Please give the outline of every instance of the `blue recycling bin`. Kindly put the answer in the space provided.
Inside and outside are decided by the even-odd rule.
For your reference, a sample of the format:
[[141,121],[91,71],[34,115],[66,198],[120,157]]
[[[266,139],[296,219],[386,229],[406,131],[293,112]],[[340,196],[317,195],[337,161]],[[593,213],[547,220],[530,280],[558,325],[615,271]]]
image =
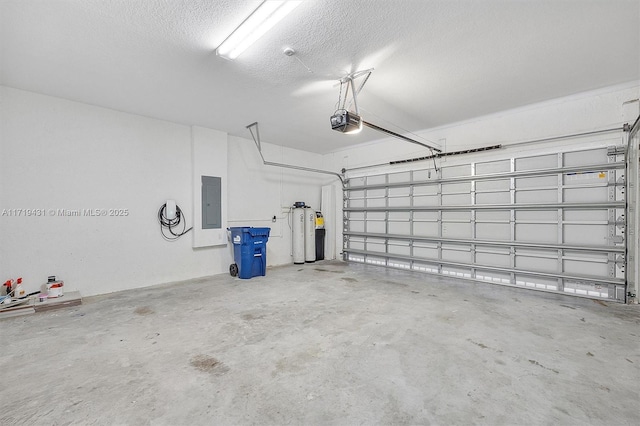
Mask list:
[[232,227],[227,229],[229,229],[234,251],[234,264],[230,265],[230,275],[237,276],[242,279],[249,279],[256,276],[266,276],[266,246],[271,228],[247,227]]

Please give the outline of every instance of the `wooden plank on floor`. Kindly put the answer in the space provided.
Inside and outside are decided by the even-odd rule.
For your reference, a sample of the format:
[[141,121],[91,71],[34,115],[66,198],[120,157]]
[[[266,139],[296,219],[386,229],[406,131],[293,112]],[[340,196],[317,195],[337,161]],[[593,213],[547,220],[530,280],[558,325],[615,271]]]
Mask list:
[[24,304],[9,308],[5,308],[0,310],[0,319],[8,318],[18,316],[32,314],[36,312],[31,304],[31,301]]
[[35,301],[33,305],[35,312],[44,312],[52,310],[75,306],[82,304],[82,299],[79,292],[75,291],[76,292],[70,292],[61,297],[57,298],[48,299],[43,302]]

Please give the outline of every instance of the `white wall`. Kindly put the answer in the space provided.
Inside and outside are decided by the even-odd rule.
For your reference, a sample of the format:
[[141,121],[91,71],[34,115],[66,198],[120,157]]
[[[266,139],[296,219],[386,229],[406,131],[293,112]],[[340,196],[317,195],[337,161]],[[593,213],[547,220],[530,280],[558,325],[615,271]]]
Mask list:
[[[271,232],[267,248],[267,265],[278,265],[292,262],[291,254],[291,232],[289,224],[290,216],[282,209],[292,206],[295,201],[302,201],[318,211],[320,204],[322,183],[328,179],[323,175],[264,165],[257,148],[253,140],[230,136],[228,148],[228,167],[229,177],[228,190],[229,198],[228,211],[229,219],[228,226],[240,226],[271,227]],[[312,168],[321,168],[322,160],[321,155],[278,146],[262,142],[262,151],[266,161],[281,163]],[[277,217],[276,222],[272,222],[273,215]]]
[[[227,180],[227,134],[220,131],[199,127],[192,126],[192,146],[193,192],[193,230],[190,236],[193,240],[193,248],[199,248],[227,244]],[[221,201],[220,211],[221,215],[221,229],[202,229],[202,180],[203,176],[221,177],[220,195]]]
[[[166,199],[175,199],[185,214],[189,226],[194,225],[195,167],[208,167],[211,173],[227,181],[226,226],[268,226],[273,228],[267,254],[268,266],[290,262],[290,236],[285,214],[281,208],[299,200],[319,206],[322,180],[316,175],[263,166],[252,141],[233,137],[226,138],[225,133],[167,122],[0,86],[1,117],[0,124],[0,215],[6,208],[6,214],[0,217],[0,280],[22,276],[28,291],[34,291],[53,273],[64,280],[67,291],[78,290],[85,296],[229,272],[233,251],[226,245],[193,249],[193,236],[187,235],[174,242],[166,242],[161,236],[156,213]],[[271,161],[318,167],[323,158],[319,155],[263,144],[265,155]],[[129,215],[122,217],[63,216],[50,214],[49,209],[127,209]],[[44,216],[11,216],[10,209],[42,209]],[[218,155],[209,162],[192,159],[193,155],[203,152]],[[278,221],[270,222],[275,214]]]
[[[2,154],[0,172],[2,195],[0,209],[43,209],[46,213],[42,217],[1,216],[2,240],[0,251],[2,279],[22,276],[29,291],[33,291],[52,274],[64,279],[68,291],[79,289],[84,296],[215,274],[223,271],[228,261],[224,248],[193,250],[191,235],[172,242],[162,240],[156,218],[158,209],[167,198],[175,199],[186,215],[188,224],[192,225],[191,131],[189,127],[4,87],[2,91]],[[50,209],[126,209],[129,215],[122,217],[59,216],[51,214]]]

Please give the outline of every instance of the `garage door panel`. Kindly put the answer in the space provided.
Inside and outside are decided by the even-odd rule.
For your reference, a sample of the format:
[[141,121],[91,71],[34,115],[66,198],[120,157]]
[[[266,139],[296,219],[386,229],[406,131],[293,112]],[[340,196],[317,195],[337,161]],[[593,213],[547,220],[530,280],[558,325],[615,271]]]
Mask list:
[[365,198],[365,191],[363,190],[354,190],[350,192],[350,200],[361,199]]
[[365,188],[346,189],[345,229],[367,236],[360,240],[353,235],[346,235],[345,259],[378,265],[556,292],[567,294],[609,298],[620,301],[625,299],[624,253],[625,205],[623,181],[624,147],[599,148],[533,155],[463,164],[443,161],[439,170],[427,169],[369,176],[348,181],[347,186],[357,184]]
[[439,216],[438,212],[434,211],[414,211],[413,214],[414,221],[428,221],[433,222],[437,221]]
[[480,181],[476,182],[476,192],[491,191],[510,191],[510,180],[506,179],[501,180],[494,180]]
[[411,173],[409,172],[401,172],[397,173],[392,173],[388,175],[388,182],[391,183],[401,183],[410,182],[411,178]]
[[607,153],[607,148],[600,148],[598,149],[594,149],[570,152],[564,153],[563,158],[564,165],[570,167],[575,166],[596,165],[606,163]]
[[442,260],[450,262],[454,262],[469,263],[471,262],[471,255],[469,251],[448,250],[444,249],[442,251]]
[[518,171],[538,170],[551,169],[558,167],[558,162],[557,155],[553,154],[548,155],[519,158],[515,158],[515,170]]
[[530,189],[534,188],[557,187],[557,176],[553,175],[548,176],[529,177],[517,178],[515,180],[515,185],[516,189]]
[[434,222],[414,222],[414,234],[417,236],[438,236],[440,225]]
[[558,283],[556,279],[550,278],[541,277],[533,275],[521,274],[515,274],[515,281],[516,285],[526,288],[544,290],[558,290]]
[[510,211],[476,211],[476,222],[496,221],[509,222],[511,215]]
[[599,184],[606,183],[608,178],[608,173],[605,169],[597,171],[580,172],[568,173],[563,176],[563,185],[569,186],[582,185],[595,185]]
[[515,213],[516,221],[519,222],[550,222],[548,221],[557,222],[558,220],[558,213],[557,209],[555,210],[530,210],[516,211]]
[[463,278],[467,278],[471,277],[471,269],[469,268],[465,268],[449,266],[443,266],[441,272],[444,276],[445,275],[453,277]]
[[568,188],[564,189],[564,201],[570,203],[597,203],[607,199],[608,191],[608,187],[594,187],[592,188],[580,188],[572,189]]
[[364,250],[365,248],[364,240],[363,238],[355,237],[350,237],[348,243],[348,248],[356,250]]
[[442,196],[442,201],[443,205],[451,205],[455,206],[464,205],[469,205],[471,202],[471,198],[470,194],[443,195]]
[[411,218],[411,213],[407,211],[393,211],[388,213],[388,217],[389,221],[403,221],[408,222]]
[[351,177],[349,180],[349,185],[352,187],[361,187],[366,185],[369,183],[367,177]]
[[387,181],[387,176],[388,175],[385,174],[381,175],[375,175],[367,176],[366,179],[366,185],[378,185],[385,184]]
[[443,223],[442,228],[442,236],[446,238],[452,238],[467,239],[472,237],[472,229],[470,224],[456,223]]
[[471,176],[471,165],[457,165],[459,166],[445,167],[441,167],[441,177],[445,179],[448,178]]
[[564,221],[576,221],[599,222],[606,222],[608,219],[608,211],[603,209],[595,209],[591,210],[568,210],[564,212]]
[[353,208],[366,208],[365,199],[352,199],[354,200],[350,200],[350,204],[349,206]]
[[480,162],[475,164],[476,171],[475,175],[484,175],[498,173],[504,173],[510,171],[511,164],[510,160],[505,160],[496,161],[488,162]]
[[512,280],[510,274],[489,270],[483,270],[479,267],[475,275],[476,279],[483,281],[492,283],[497,284],[510,284]]
[[535,256],[517,255],[515,261],[515,265],[517,269],[524,270],[532,270],[544,272],[559,272],[558,263],[558,259],[552,259],[539,257]]
[[558,192],[555,188],[550,190],[526,191],[521,191],[517,192],[515,197],[516,203],[524,204],[535,203],[553,203],[557,202],[558,198]]
[[438,176],[436,172],[435,172],[431,169],[423,169],[421,170],[415,170],[411,173],[413,173],[413,178],[414,182],[424,182],[433,180],[437,180]]
[[412,269],[416,271],[429,273],[434,274],[438,274],[440,273],[439,269],[439,265],[437,263],[421,261],[414,261],[412,267]]
[[355,232],[361,233],[365,231],[364,221],[359,221],[351,220],[349,223],[349,227],[350,231]]
[[413,194],[417,196],[423,195],[427,195],[436,196],[438,193],[438,189],[437,185],[418,185],[413,187]]
[[390,244],[388,248],[389,249],[389,253],[404,256],[410,256],[411,252],[411,250],[409,246],[408,245]]
[[374,233],[385,233],[386,231],[386,222],[382,221],[371,221],[367,220],[366,225],[367,232]]
[[385,253],[386,251],[386,245],[384,240],[368,238],[365,243],[366,250],[369,251],[379,253]]
[[515,229],[516,241],[524,241],[540,243],[550,243],[552,244],[557,242],[557,225],[549,224],[516,224]]
[[485,265],[501,267],[510,267],[511,263],[511,255],[507,254],[490,253],[476,252],[476,263],[481,265]]
[[397,197],[395,198],[388,198],[388,206],[391,207],[408,207],[409,205],[409,199],[407,198],[403,198]]
[[366,191],[366,197],[370,199],[373,198],[383,198],[387,196],[387,190],[384,188],[379,188],[375,189],[370,189]]
[[509,223],[504,224],[496,223],[476,223],[476,238],[480,240],[487,240],[506,241],[510,240],[511,236],[511,227]]
[[439,206],[439,197],[435,195],[431,195],[433,196],[414,196],[413,199],[413,206],[416,207],[430,207]]
[[382,221],[386,220],[387,214],[384,212],[380,212],[374,211],[376,212],[368,212],[366,218],[367,220],[371,220]]
[[438,248],[434,246],[430,246],[420,245],[415,244],[413,251],[415,257],[427,259],[438,259],[439,253]]
[[411,191],[410,187],[393,187],[389,188],[388,193],[389,197],[408,197]]
[[469,222],[471,219],[471,212],[467,211],[442,211],[442,220],[446,222],[455,221],[462,221]]
[[569,274],[576,275],[607,276],[608,270],[608,266],[606,262],[606,258],[599,261],[601,262],[588,261],[568,260],[563,260],[563,267],[565,272]]
[[607,245],[608,239],[609,227],[605,225],[565,225],[564,230],[564,241],[569,244],[586,245],[593,245],[598,246]]
[[411,231],[411,226],[409,222],[389,222],[389,233],[392,234],[409,235]]
[[585,296],[598,297],[607,297],[612,298],[615,296],[611,293],[614,289],[606,287],[601,285],[596,282],[588,281],[579,281],[567,280],[567,282],[565,283],[563,291],[567,294],[572,294]]
[[441,185],[441,190],[443,194],[457,193],[461,192],[470,193],[471,189],[471,182],[460,182],[458,183],[447,183]]
[[482,205],[503,204],[509,204],[511,200],[510,192],[490,192],[488,193],[478,193],[476,196],[476,204]]

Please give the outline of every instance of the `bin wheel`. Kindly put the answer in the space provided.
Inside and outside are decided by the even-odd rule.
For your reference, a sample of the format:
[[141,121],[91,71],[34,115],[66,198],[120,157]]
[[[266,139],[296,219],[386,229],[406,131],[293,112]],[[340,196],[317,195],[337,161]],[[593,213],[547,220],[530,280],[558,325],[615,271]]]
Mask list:
[[233,263],[235,264],[231,264],[229,268],[230,275],[234,277],[238,275],[238,271],[239,272],[237,264]]

